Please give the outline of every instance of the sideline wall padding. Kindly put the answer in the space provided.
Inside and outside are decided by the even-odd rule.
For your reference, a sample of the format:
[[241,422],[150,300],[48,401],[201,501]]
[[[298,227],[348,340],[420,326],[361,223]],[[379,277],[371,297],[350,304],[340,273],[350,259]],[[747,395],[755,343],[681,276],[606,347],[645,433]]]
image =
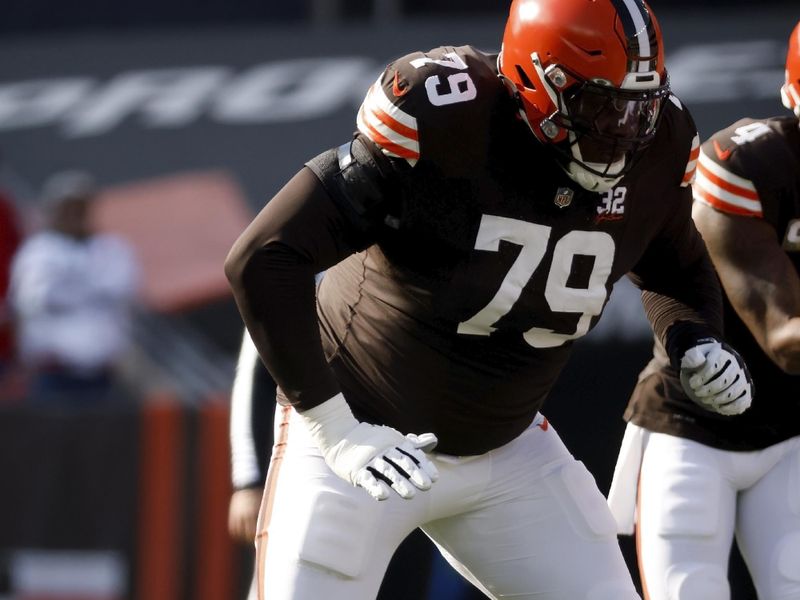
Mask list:
[[216,400],[200,407],[197,461],[199,472],[197,480],[197,512],[195,516],[197,532],[195,554],[195,600],[216,600],[233,597],[235,587],[236,557],[237,553],[227,530],[227,514],[231,491],[229,471],[229,435],[228,431],[229,415],[228,405]]
[[140,447],[138,544],[136,585],[138,598],[150,600],[175,600],[182,597],[182,576],[183,563],[182,528],[183,524],[182,511],[185,491],[182,487],[185,442],[183,424],[183,407],[172,397],[164,396],[149,400],[142,408],[142,429]]

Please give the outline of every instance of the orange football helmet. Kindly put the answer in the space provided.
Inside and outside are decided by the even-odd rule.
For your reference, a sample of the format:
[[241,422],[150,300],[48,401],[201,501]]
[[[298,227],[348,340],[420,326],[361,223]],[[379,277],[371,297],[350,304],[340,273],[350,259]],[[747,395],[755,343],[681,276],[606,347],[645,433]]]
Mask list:
[[800,119],[800,22],[797,23],[790,37],[785,69],[785,82],[781,89],[781,95],[784,106],[792,110]]
[[636,156],[654,137],[664,100],[669,93],[660,28],[652,12],[643,0],[513,0],[497,65],[501,75],[518,100],[520,113],[538,139],[553,146],[562,157],[565,170],[578,183],[589,190],[604,191],[613,187],[632,165]]

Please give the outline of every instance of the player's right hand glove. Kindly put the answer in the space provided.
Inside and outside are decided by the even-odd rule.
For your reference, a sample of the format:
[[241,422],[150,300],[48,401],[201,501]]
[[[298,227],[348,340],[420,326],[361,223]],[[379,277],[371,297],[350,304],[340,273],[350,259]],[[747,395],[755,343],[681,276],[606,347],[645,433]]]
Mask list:
[[414,498],[417,489],[426,491],[438,478],[438,470],[425,454],[433,449],[438,441],[433,433],[404,435],[390,427],[359,422],[354,417],[341,392],[329,400],[313,408],[298,413],[304,421],[321,451],[327,464],[338,476],[356,486],[363,487],[375,500],[384,500],[389,497],[390,489],[405,499]]
[[684,390],[691,399],[708,410],[725,415],[736,415],[742,413],[751,405],[753,388],[750,375],[741,357],[731,348],[713,339],[702,340],[685,352],[680,362],[680,379]]

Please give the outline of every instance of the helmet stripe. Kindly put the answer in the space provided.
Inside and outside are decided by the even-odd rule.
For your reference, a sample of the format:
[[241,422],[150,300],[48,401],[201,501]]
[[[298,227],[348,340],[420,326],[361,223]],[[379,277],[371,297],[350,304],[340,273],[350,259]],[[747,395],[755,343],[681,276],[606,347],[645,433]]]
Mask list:
[[642,0],[611,0],[621,21],[625,35],[627,39],[629,62],[628,68],[630,72],[646,72],[654,68],[650,60],[631,60],[643,57],[654,58],[657,52],[656,43],[657,45],[655,30],[651,17]]

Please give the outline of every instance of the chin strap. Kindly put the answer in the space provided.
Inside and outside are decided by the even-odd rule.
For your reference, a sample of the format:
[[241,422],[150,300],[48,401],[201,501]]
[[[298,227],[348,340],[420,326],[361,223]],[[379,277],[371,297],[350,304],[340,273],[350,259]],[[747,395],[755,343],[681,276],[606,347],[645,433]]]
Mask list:
[[[570,178],[586,190],[591,192],[604,193],[612,189],[622,178],[621,176],[611,178],[598,175],[589,171],[576,162],[570,162],[565,171]],[[595,167],[593,163],[588,163],[591,168]],[[605,165],[597,164],[600,169]]]
[[[583,160],[578,143],[572,143],[570,151],[573,158],[565,169],[567,175],[587,191],[602,193],[609,191],[621,180],[626,161],[625,157],[611,164],[589,162]],[[617,173],[611,176],[594,173],[590,170]],[[574,136],[570,132],[571,140]]]

